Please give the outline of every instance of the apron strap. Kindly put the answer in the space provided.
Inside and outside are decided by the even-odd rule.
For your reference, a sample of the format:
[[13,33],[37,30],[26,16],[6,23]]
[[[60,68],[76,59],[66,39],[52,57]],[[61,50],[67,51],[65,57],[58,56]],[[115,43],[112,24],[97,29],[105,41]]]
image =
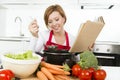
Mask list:
[[66,41],[66,45],[69,46],[69,39],[68,34],[65,30]]
[[[69,46],[69,40],[68,33],[65,31],[66,42],[66,46]],[[51,42],[52,41],[53,31],[51,31],[50,34],[48,42]]]
[[53,31],[50,31],[49,40],[47,41],[51,42],[52,40]]

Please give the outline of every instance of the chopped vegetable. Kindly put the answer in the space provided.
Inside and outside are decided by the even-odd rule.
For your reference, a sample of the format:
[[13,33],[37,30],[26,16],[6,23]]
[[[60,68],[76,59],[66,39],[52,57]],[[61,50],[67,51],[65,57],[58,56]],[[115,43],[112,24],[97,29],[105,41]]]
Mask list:
[[34,53],[30,50],[27,51],[21,54],[14,54],[16,53],[12,54],[14,53],[9,53],[5,54],[5,56],[13,59],[23,60],[34,59],[38,59],[38,57],[37,56],[33,56],[32,53]]

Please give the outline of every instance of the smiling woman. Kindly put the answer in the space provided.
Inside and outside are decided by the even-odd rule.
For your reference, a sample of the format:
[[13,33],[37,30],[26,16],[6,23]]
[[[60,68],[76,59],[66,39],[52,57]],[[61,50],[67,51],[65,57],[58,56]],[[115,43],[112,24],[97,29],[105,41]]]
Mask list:
[[[35,20],[30,23],[29,28],[30,31],[33,36],[36,37],[36,41],[32,42],[34,40],[31,40],[31,42],[33,46],[33,50],[38,53],[43,51],[44,48],[44,51],[48,51],[43,53],[47,55],[47,59],[45,56],[44,59],[45,61],[55,64],[63,64],[65,60],[69,58],[70,60],[71,56],[70,53],[66,52],[68,51],[69,51],[69,50],[73,43],[75,38],[69,33],[64,29],[64,24],[65,24],[67,19],[66,16],[65,12],[64,11],[60,5],[56,4],[54,5],[50,5],[45,11],[44,15],[44,19],[46,26],[49,29],[46,31],[40,32],[39,29],[38,22]],[[52,46],[55,47],[58,52],[49,53],[51,52],[48,48]],[[67,51],[65,52],[63,53],[59,51],[63,51],[62,50]]]
[[29,25],[29,29],[33,36],[36,37],[37,37],[37,43],[35,42],[31,42],[33,43],[35,47],[34,48],[33,47],[34,51],[39,52],[41,52],[41,49],[44,48],[44,50],[47,50],[47,46],[51,46],[52,45],[57,47],[59,51],[60,50],[65,49],[65,50],[69,50],[74,41],[74,37],[70,34],[65,31],[64,28],[64,24],[65,24],[67,19],[64,11],[60,5],[56,4],[57,5],[52,5],[47,8],[44,15],[44,19],[46,26],[48,29],[48,31],[40,32],[39,33],[39,29],[38,22],[35,20]]

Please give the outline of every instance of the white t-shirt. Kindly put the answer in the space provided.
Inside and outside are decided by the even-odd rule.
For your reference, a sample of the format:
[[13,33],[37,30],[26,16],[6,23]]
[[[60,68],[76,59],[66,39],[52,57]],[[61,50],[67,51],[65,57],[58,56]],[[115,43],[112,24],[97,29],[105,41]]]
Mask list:
[[[38,38],[34,37],[31,38],[30,43],[31,48],[33,51],[40,52],[44,49],[44,46],[48,40],[49,39],[50,31],[49,30],[47,31],[42,31],[38,33],[39,35],[39,37]],[[70,47],[73,45],[75,38],[74,36],[69,33],[68,32],[69,43]],[[54,36],[53,34],[52,41],[52,42],[56,43]],[[66,45],[66,40],[65,43],[62,45]]]

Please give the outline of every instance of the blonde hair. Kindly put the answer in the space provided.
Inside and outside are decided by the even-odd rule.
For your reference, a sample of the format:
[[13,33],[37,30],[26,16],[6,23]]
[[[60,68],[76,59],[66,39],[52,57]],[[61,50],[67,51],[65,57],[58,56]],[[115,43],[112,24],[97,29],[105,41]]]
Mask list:
[[62,17],[65,18],[65,22],[64,22],[65,24],[67,19],[64,11],[60,5],[56,4],[57,5],[52,5],[47,8],[44,15],[44,20],[47,27],[48,29],[48,19],[50,14],[55,11],[59,12]]

